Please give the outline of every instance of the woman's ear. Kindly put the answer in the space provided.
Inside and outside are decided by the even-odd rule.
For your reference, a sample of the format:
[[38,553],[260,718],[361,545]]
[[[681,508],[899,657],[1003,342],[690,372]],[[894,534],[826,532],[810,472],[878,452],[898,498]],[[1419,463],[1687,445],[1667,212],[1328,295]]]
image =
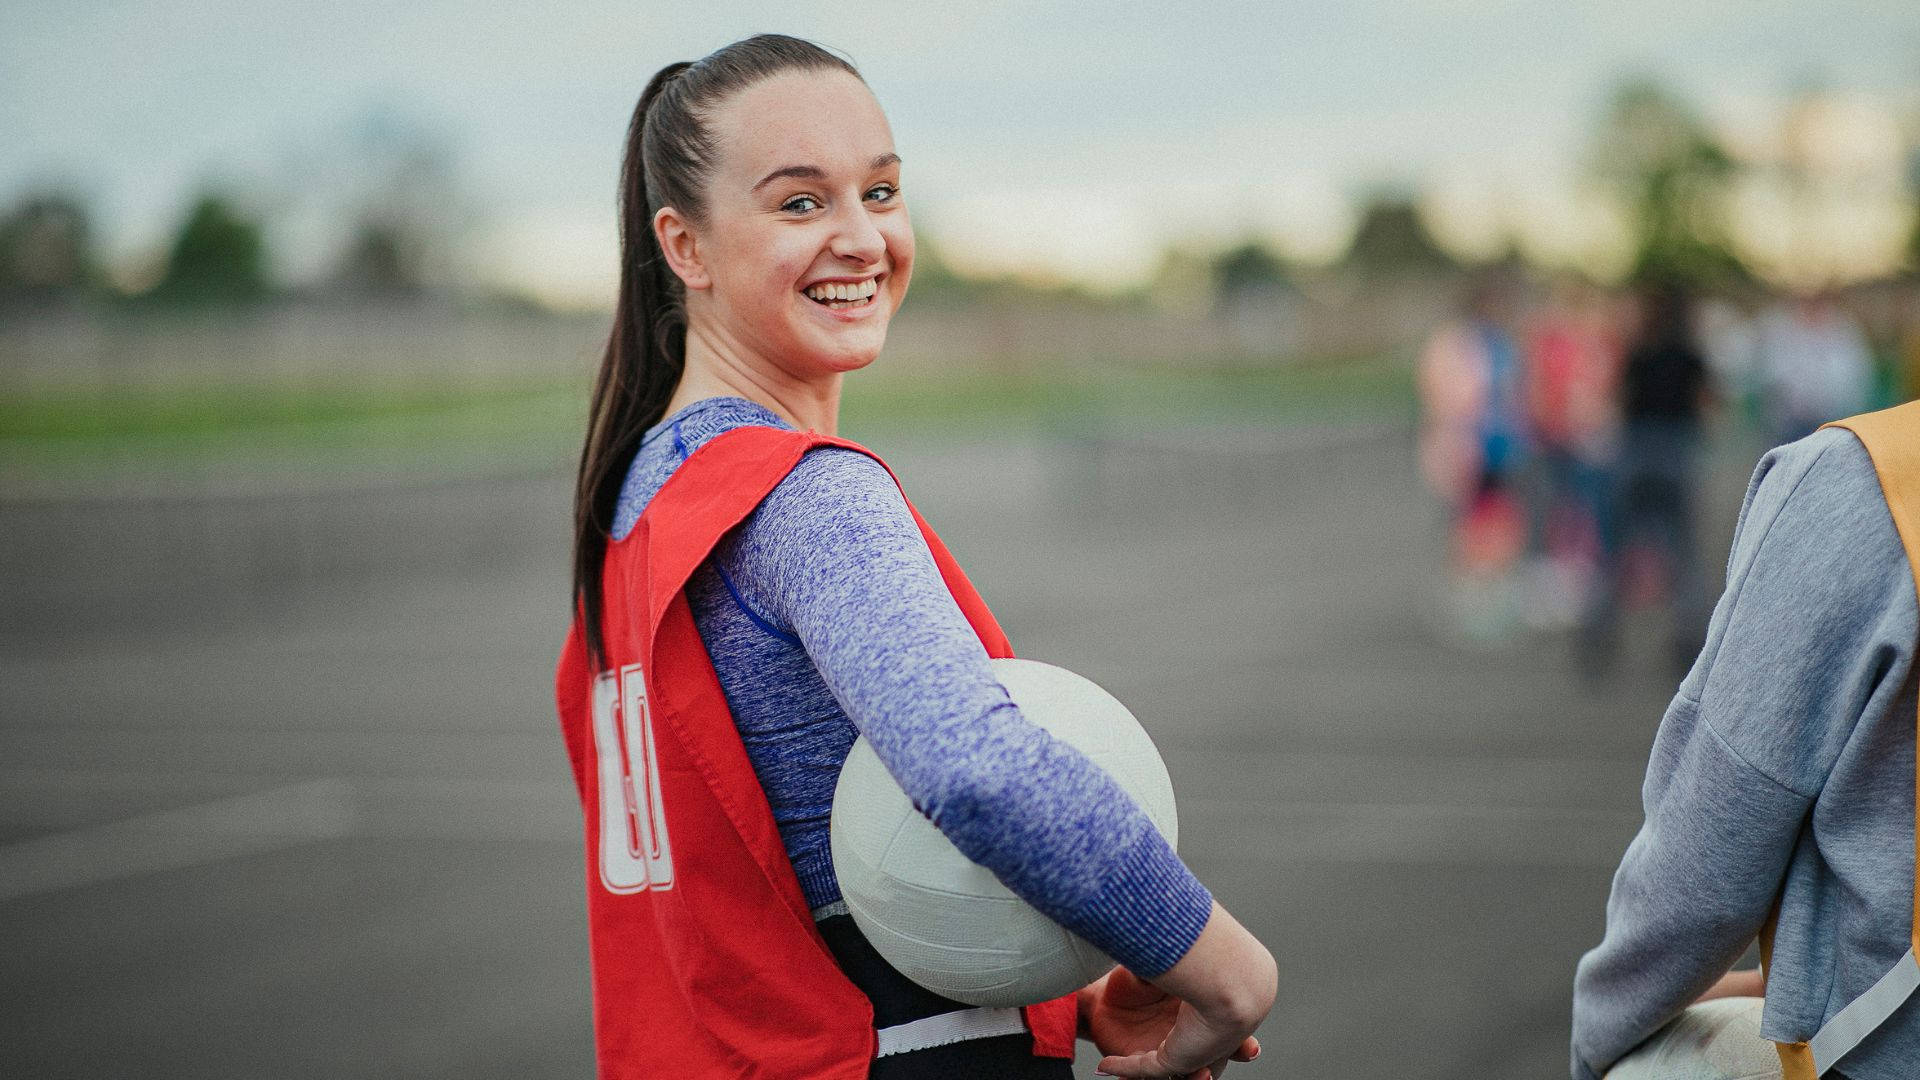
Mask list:
[[711,279],[702,260],[698,242],[691,225],[675,208],[668,206],[658,210],[651,221],[659,247],[668,265],[688,290],[703,290],[711,286]]

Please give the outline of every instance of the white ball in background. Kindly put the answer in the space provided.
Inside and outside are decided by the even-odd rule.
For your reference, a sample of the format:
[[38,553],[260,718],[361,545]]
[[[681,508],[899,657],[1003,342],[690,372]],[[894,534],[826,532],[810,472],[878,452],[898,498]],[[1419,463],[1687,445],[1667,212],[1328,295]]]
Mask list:
[[[864,739],[857,740],[839,776],[830,823],[831,855],[842,894],[857,925],[880,954],[900,972],[934,992],[972,1005],[1006,1007],[1048,1001],[1096,980],[1113,966],[1113,960],[1012,894],[991,872],[968,859],[915,808]],[[1021,659],[995,659],[994,672],[1025,716],[1099,765],[1136,802],[1172,846],[1178,838],[1172,782],[1152,740],[1126,707],[1091,680],[1052,665]]]

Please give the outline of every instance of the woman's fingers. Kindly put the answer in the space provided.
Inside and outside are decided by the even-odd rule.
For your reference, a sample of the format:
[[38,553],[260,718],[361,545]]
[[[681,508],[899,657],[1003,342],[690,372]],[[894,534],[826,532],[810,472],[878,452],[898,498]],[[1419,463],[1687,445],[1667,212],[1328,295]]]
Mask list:
[[1096,1071],[1104,1075],[1142,1080],[1164,1080],[1193,1077],[1197,1080],[1212,1080],[1200,1077],[1190,1069],[1177,1067],[1167,1060],[1162,1050],[1155,1050],[1121,1057],[1110,1056],[1102,1059],[1096,1067]]
[[1102,1075],[1146,1080],[1218,1080],[1231,1058],[1223,1058],[1207,1066],[1189,1070],[1172,1065],[1160,1050],[1121,1057],[1105,1057],[1096,1065],[1096,1072]]
[[1170,1075],[1158,1050],[1126,1056],[1109,1056],[1101,1059],[1096,1066],[1096,1073],[1107,1076],[1133,1078],[1163,1078]]

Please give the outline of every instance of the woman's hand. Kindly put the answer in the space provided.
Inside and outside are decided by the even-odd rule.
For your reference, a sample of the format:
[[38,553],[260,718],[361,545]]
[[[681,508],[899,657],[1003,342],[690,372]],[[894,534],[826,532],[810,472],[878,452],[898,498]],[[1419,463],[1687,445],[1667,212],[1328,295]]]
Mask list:
[[[1183,1001],[1139,978],[1124,967],[1117,967],[1100,980],[1079,992],[1081,1034],[1093,1042],[1103,1055],[1122,1057],[1153,1049],[1166,1052],[1169,1033],[1176,1024]],[[1249,1035],[1227,1058],[1218,1060],[1191,1075],[1198,1080],[1217,1080],[1228,1061],[1252,1061],[1260,1052],[1258,1040]],[[1171,1075],[1164,1071],[1156,1075]]]
[[[1231,1060],[1250,1060],[1259,1050],[1251,1035],[1269,1013],[1277,992],[1277,971],[1270,952],[1216,902],[1205,928],[1180,962],[1148,983],[1119,968],[1084,993],[1093,999],[1083,1011],[1089,1034],[1106,1054],[1096,1068],[1107,1075],[1135,1078],[1191,1077],[1195,1080],[1215,1080]],[[1121,1042],[1111,1050],[1096,1033],[1103,1028]]]

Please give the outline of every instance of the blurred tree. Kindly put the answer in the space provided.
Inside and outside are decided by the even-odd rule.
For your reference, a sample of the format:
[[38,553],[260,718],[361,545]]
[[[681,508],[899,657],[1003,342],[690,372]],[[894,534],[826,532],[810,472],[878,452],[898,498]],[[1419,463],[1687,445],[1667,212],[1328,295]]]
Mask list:
[[264,298],[268,291],[265,269],[265,249],[260,224],[243,217],[219,195],[205,194],[196,201],[172,247],[164,276],[151,294],[156,299],[181,303],[246,303]]
[[73,295],[93,286],[98,276],[91,245],[91,228],[87,213],[78,198],[55,192],[30,194],[0,220],[0,293],[12,300],[43,300],[62,294]]
[[1449,274],[1459,269],[1457,262],[1436,243],[1412,198],[1398,193],[1378,193],[1367,200],[1343,261],[1345,265],[1367,277],[1427,277]]
[[420,292],[424,284],[425,238],[403,224],[370,217],[363,221],[340,261],[335,275],[342,285],[371,293],[403,294]]
[[1226,300],[1250,292],[1264,292],[1292,286],[1291,276],[1283,260],[1264,244],[1254,240],[1249,240],[1219,253],[1212,261],[1211,276],[1217,297]]
[[1907,267],[1912,273],[1920,274],[1920,105],[1916,105],[1909,114],[1909,149],[1907,161],[1907,173],[1908,189],[1912,196],[1914,217],[1907,245]]
[[459,155],[453,138],[430,121],[390,104],[371,106],[329,142],[310,164],[313,177],[304,176],[291,184],[300,194],[300,208],[327,221],[350,223],[324,276],[323,286],[343,293],[394,297],[459,286],[469,269],[462,261],[461,243],[471,215],[458,178]]
[[1629,211],[1635,252],[1630,275],[1636,280],[1667,279],[1714,286],[1747,280],[1750,275],[1731,250],[1727,217],[1729,191],[1736,171],[1735,163],[1687,104],[1654,79],[1636,78],[1623,83],[1615,92],[1601,120],[1591,152],[1590,169],[1599,180],[1611,187]]
[[[1913,217],[1911,228],[1906,244],[1905,259],[1907,272],[1920,274],[1920,178],[1911,185],[1914,196]],[[1920,160],[1920,153],[1916,153],[1916,160]],[[1916,173],[1920,173],[1920,168],[1916,168]]]
[[1210,267],[1215,299],[1215,316],[1236,346],[1245,354],[1274,357],[1292,354],[1299,344],[1298,312],[1301,300],[1299,290],[1286,263],[1264,243],[1250,239],[1215,255]]

